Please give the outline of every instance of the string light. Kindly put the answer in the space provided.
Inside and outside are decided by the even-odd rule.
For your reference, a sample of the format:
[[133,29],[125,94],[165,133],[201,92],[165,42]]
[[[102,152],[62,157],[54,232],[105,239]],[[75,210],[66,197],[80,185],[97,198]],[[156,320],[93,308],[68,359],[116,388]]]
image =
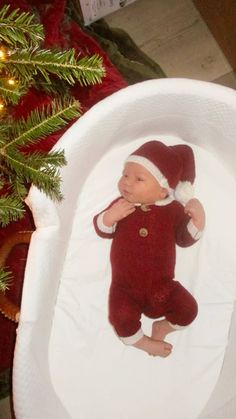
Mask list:
[[3,60],[6,58],[6,54],[5,50],[1,48],[0,51],[0,59]]
[[[5,46],[0,46],[0,61],[5,61],[7,57],[11,55],[11,52],[4,47]],[[11,86],[15,86],[17,82],[16,81],[14,78],[8,78],[5,82]],[[1,101],[0,103],[1,105]]]
[[7,59],[7,58],[11,56],[12,53],[13,52],[5,47],[6,46],[0,45],[0,60],[3,61]]
[[1,101],[0,104],[0,112],[4,110],[4,105]]
[[11,78],[9,79],[8,80],[8,84],[14,86],[16,83],[17,82],[13,79]]

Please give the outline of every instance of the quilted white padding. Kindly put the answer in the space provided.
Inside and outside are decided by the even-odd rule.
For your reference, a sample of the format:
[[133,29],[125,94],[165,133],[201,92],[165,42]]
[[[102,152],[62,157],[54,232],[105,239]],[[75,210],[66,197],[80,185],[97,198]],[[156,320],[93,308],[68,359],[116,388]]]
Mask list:
[[[31,241],[24,283],[21,320],[18,331],[14,367],[14,400],[17,419],[144,419],[196,419],[201,413],[220,378],[236,296],[236,226],[234,220],[236,205],[235,187],[236,153],[236,94],[233,90],[209,83],[183,79],[165,79],[145,82],[126,88],[97,104],[66,132],[55,148],[65,148],[68,164],[62,171],[64,201],[60,204],[53,203],[32,187],[27,201],[33,212],[37,228]],[[118,340],[107,320],[107,296],[110,278],[109,241],[98,238],[93,231],[92,217],[118,194],[115,184],[122,168],[122,162],[128,154],[144,141],[157,138],[171,144],[182,142],[190,143],[195,151],[197,170],[196,195],[203,201],[207,215],[207,226],[203,238],[194,248],[178,250],[177,277],[196,297],[199,303],[199,315],[193,325],[184,331],[173,333],[169,339],[174,345],[174,353],[168,359],[152,358],[131,347],[126,347]],[[150,320],[143,318],[145,330],[150,331]]]

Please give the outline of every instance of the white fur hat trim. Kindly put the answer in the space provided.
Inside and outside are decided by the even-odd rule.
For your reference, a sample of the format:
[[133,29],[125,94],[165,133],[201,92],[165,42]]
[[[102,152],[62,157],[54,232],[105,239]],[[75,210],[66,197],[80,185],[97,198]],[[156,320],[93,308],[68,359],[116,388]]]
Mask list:
[[171,189],[170,187],[167,179],[162,173],[157,166],[153,164],[150,160],[145,157],[133,154],[126,159],[125,163],[130,162],[136,163],[141,165],[145,168],[152,174],[162,187],[167,188],[169,192]]

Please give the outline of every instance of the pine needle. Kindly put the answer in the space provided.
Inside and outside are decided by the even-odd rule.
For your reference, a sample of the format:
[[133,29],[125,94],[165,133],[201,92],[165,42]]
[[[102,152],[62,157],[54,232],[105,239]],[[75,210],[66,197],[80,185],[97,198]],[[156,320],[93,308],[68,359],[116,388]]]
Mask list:
[[5,270],[7,269],[0,268],[0,291],[3,292],[4,292],[9,289],[9,287],[13,278],[12,272],[8,271]]
[[14,105],[18,103],[21,97],[25,92],[26,94],[26,88],[22,85],[18,85],[10,86],[8,82],[8,79],[4,78],[0,78],[0,94],[1,98],[6,102],[4,103],[10,103]]
[[102,77],[106,74],[102,62],[102,58],[97,55],[80,59],[75,58],[75,50],[71,49],[67,51],[40,50],[33,48],[35,49],[29,49],[15,50],[4,64],[7,65],[8,71],[18,79],[31,81],[35,76],[40,75],[45,79],[47,83],[51,84],[50,75],[56,75],[59,79],[64,80],[71,85],[74,85],[76,81],[85,86],[101,82]]
[[66,125],[70,121],[80,116],[80,103],[74,99],[68,98],[62,100],[56,99],[49,105],[32,111],[26,120],[22,118],[17,121],[12,123],[11,127],[9,127],[9,137],[7,142],[4,146],[0,148],[0,154],[5,155],[9,147],[24,146],[34,143],[44,138]]
[[13,149],[11,149],[5,157],[5,162],[12,172],[16,174],[17,178],[23,182],[32,183],[36,186],[48,196],[52,199],[60,201],[62,197],[60,190],[60,182],[61,180],[54,161],[54,166],[46,167],[38,167],[38,163],[31,160],[22,154]]
[[4,41],[7,45],[14,46],[20,46],[24,48],[28,48],[30,42],[34,46],[39,46],[44,37],[44,32],[42,24],[34,23],[35,16],[27,12],[21,12],[18,8],[9,13],[10,5],[4,5],[0,11],[0,40]]
[[14,196],[5,195],[5,196],[0,197],[0,225],[3,227],[10,223],[9,222],[18,220],[22,218],[23,218],[25,211],[24,206],[21,200]]

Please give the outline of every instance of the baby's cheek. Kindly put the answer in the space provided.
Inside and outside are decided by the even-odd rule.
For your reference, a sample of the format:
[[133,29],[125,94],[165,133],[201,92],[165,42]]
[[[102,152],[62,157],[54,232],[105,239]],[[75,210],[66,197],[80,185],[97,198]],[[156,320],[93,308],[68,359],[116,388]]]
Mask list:
[[117,184],[119,190],[121,188],[122,180],[123,179],[120,179]]

